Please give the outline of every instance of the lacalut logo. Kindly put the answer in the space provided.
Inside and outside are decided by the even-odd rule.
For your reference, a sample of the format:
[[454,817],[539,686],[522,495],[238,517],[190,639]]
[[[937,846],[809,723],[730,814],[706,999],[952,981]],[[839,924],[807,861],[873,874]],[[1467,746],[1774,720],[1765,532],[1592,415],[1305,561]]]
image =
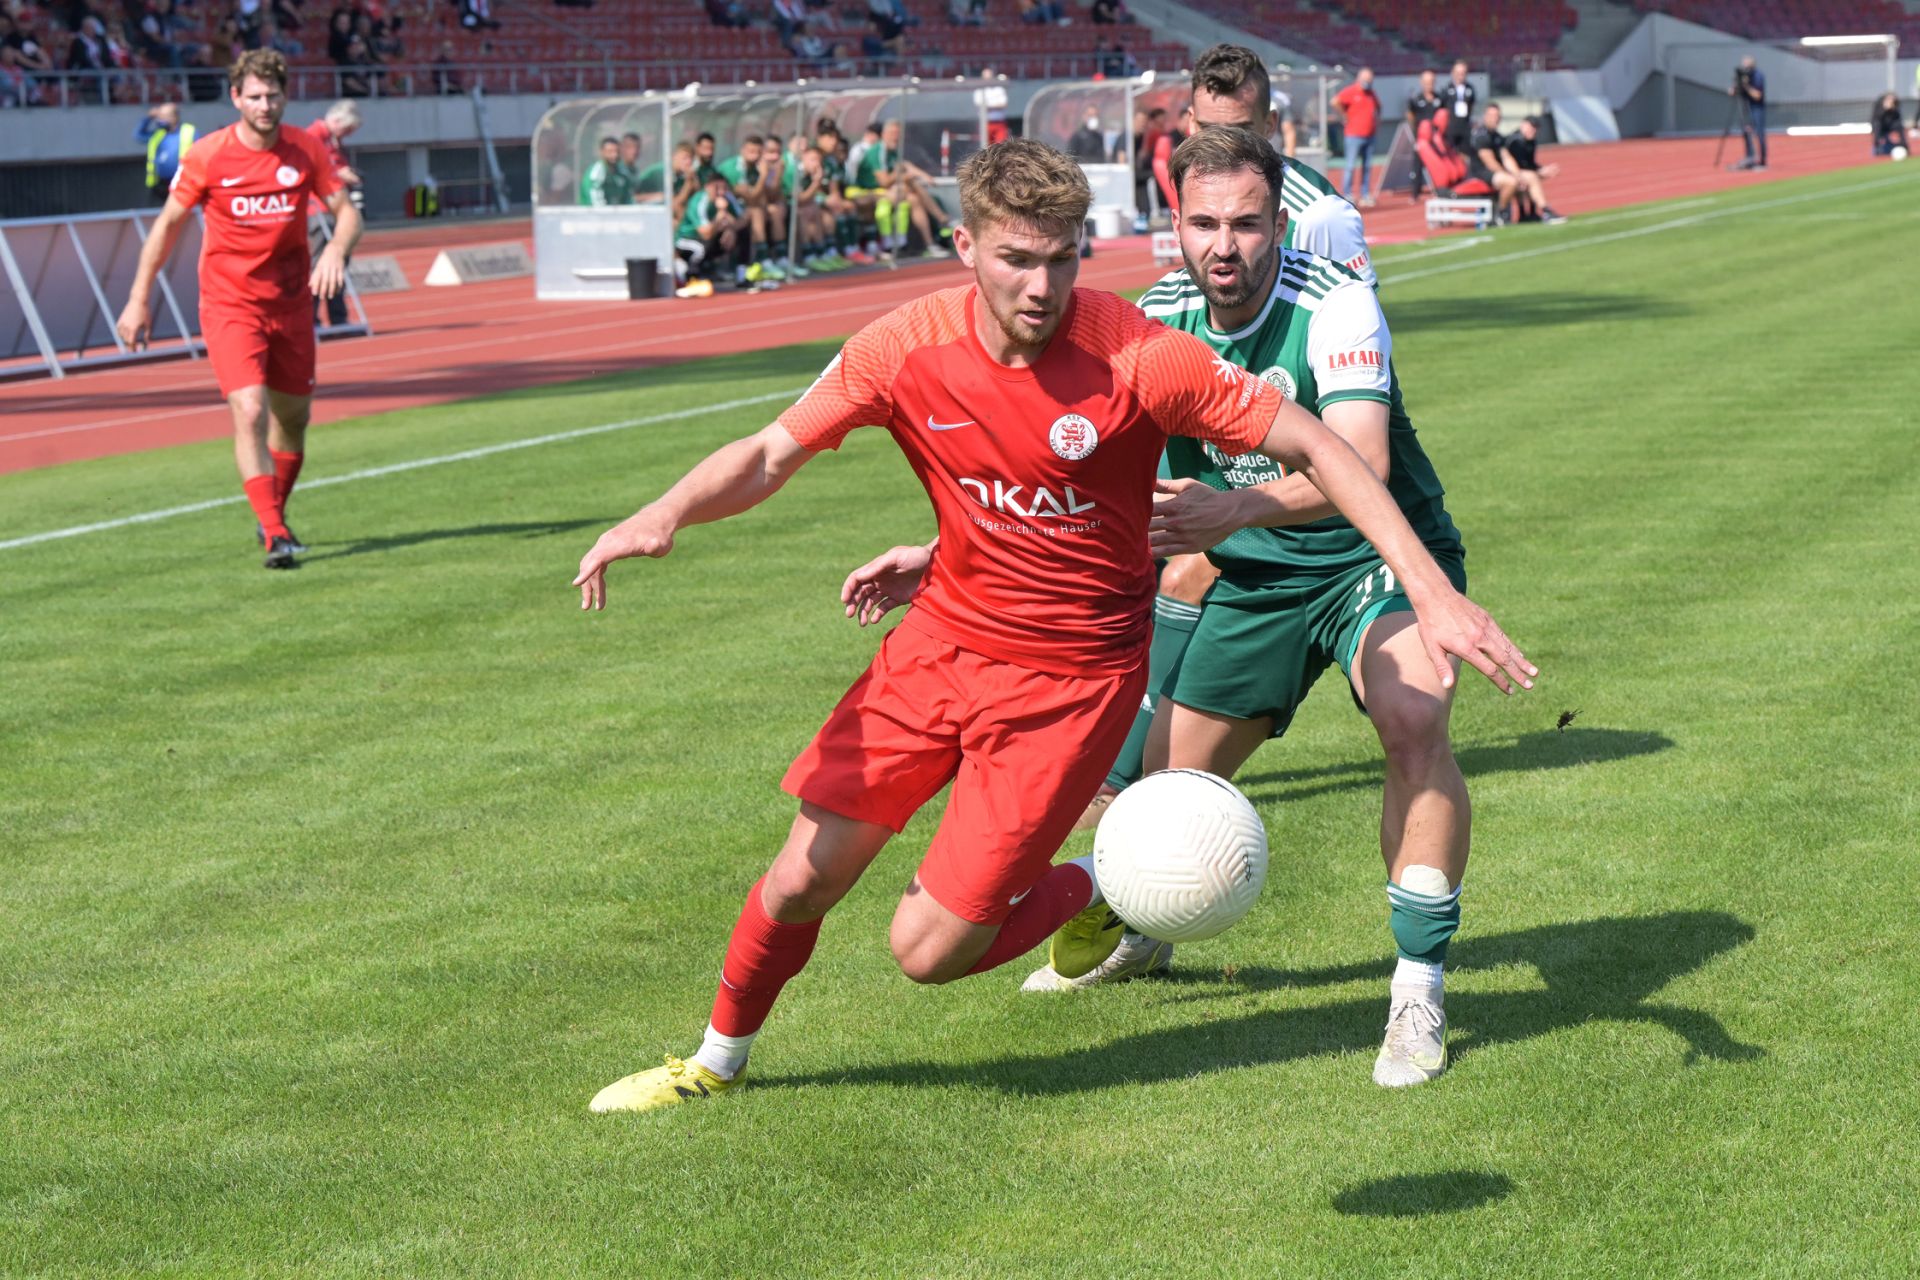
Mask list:
[[1082,415],[1066,414],[1056,419],[1050,426],[1049,443],[1056,455],[1066,460],[1077,461],[1088,457],[1098,447],[1099,435],[1093,423]]
[[263,196],[236,195],[231,199],[232,216],[239,218],[259,217],[273,215],[291,215],[294,211],[294,203],[291,197],[283,193]]
[[1383,363],[1382,354],[1377,350],[1353,350],[1336,353],[1331,357],[1328,367],[1333,370],[1357,368],[1380,368]]
[[1057,497],[1045,486],[1034,487],[1031,497],[1025,497],[1026,485],[1009,485],[1003,480],[985,481],[962,477],[958,482],[978,504],[985,508],[1024,519],[1040,519],[1077,517],[1097,506],[1092,499],[1082,501],[1072,486],[1063,486],[1062,495]]
[[1357,273],[1362,271],[1369,265],[1369,255],[1364,249],[1361,253],[1345,261],[1344,265]]

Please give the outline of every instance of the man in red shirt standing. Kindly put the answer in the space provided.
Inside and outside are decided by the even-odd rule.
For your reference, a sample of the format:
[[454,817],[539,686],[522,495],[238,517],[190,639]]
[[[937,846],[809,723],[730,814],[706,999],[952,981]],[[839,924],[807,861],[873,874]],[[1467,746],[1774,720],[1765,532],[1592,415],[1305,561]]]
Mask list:
[[[345,140],[358,130],[362,122],[357,104],[352,99],[341,99],[330,106],[323,116],[306,127],[307,132],[327,151],[337,181],[345,188],[354,208],[364,218],[364,201],[361,176],[351,166],[344,146]],[[325,301],[328,323],[333,326],[347,324],[349,317],[345,289]],[[350,266],[350,259],[343,257],[343,266]],[[315,304],[317,314],[319,303],[317,298]]]
[[[306,131],[279,127],[286,105],[287,64],[278,51],[248,50],[229,68],[230,98],[241,120],[199,140],[183,159],[169,197],[143,247],[128,302],[117,322],[118,335],[130,346],[143,344],[150,326],[150,290],[195,206],[205,205],[205,230],[199,270],[201,334],[222,393],[233,415],[236,460],[246,495],[259,521],[268,568],[291,568],[304,548],[287,527],[283,511],[302,464],[315,373],[315,341],[311,297],[332,298],[344,285],[345,261],[361,231],[361,221],[323,148]],[[307,234],[308,198],[319,198],[336,220],[336,234],[316,262],[310,258]]]
[[783,985],[808,962],[824,917],[922,804],[953,783],[942,823],[892,919],[891,945],[900,969],[917,982],[943,983],[1009,962],[1057,931],[1051,958],[1081,974],[1105,960],[1119,940],[1086,857],[1054,867],[1051,860],[1124,738],[1142,694],[1155,583],[1147,536],[1157,464],[1169,433],[1192,436],[1231,456],[1258,450],[1304,474],[1367,536],[1409,589],[1429,657],[1450,688],[1456,654],[1506,688],[1537,673],[1488,616],[1450,586],[1371,469],[1346,443],[1272,386],[1110,293],[1076,289],[1079,232],[1092,196],[1078,164],[1045,144],[1018,138],[978,151],[959,172],[962,221],[954,245],[976,280],[902,306],[852,337],[795,407],[758,433],[717,450],[656,501],[604,534],[579,564],[582,608],[604,607],[606,566],[621,558],[667,555],[681,529],[743,512],[769,497],[806,462],[864,424],[890,431],[933,501],[940,533],[922,592],[784,778],[801,809],[784,847],[749,893],[728,947],[706,1037],[696,1054],[609,1084],[591,1102],[592,1111],[641,1111],[718,1094],[740,1081],[750,1048]]
[[1360,207],[1372,207],[1375,203],[1369,185],[1370,159],[1380,116],[1380,102],[1372,87],[1373,73],[1372,68],[1362,67],[1353,83],[1343,88],[1331,101],[1342,113],[1346,175],[1346,199]]

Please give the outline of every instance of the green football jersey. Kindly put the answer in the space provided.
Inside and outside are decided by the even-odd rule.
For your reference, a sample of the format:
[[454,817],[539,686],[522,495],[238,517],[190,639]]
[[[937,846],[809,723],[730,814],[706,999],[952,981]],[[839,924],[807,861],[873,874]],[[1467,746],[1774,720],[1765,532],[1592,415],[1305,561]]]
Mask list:
[[899,152],[891,151],[878,142],[866,147],[859,160],[854,185],[861,188],[876,189],[886,185],[879,176],[882,171],[891,171],[899,162]]
[[735,198],[729,193],[716,202],[708,191],[702,190],[697,192],[688,200],[685,211],[677,232],[678,238],[693,239],[700,238],[699,228],[712,222],[719,213],[725,212],[738,216],[741,210]]
[[664,164],[655,163],[639,171],[632,181],[636,195],[661,196],[672,194],[667,189],[667,169]]
[[596,206],[620,206],[632,203],[633,193],[632,180],[625,165],[617,161],[612,164],[597,159],[581,179],[580,200],[582,204]]
[[[1145,314],[1200,338],[1230,363],[1253,371],[1311,413],[1349,399],[1386,403],[1389,414],[1389,490],[1417,535],[1431,548],[1459,548],[1459,536],[1444,506],[1443,489],[1407,415],[1392,367],[1390,341],[1377,298],[1354,271],[1315,255],[1283,249],[1267,305],[1247,327],[1231,333],[1216,332],[1209,323],[1207,301],[1184,269],[1167,274],[1138,302]],[[1374,560],[1378,554],[1350,523],[1338,516],[1296,527],[1239,529],[1208,553],[1214,564],[1237,579],[1269,585],[1305,585]],[[1167,464],[1173,477],[1198,479],[1219,490],[1249,488],[1283,477],[1284,469],[1257,453],[1231,458],[1210,444],[1184,437],[1168,439]]]
[[736,155],[716,165],[716,171],[735,186],[758,184],[760,176],[759,165],[747,165],[743,157]]
[[824,154],[823,159],[823,169],[829,193],[838,185],[844,190],[846,173],[845,166],[837,154]]

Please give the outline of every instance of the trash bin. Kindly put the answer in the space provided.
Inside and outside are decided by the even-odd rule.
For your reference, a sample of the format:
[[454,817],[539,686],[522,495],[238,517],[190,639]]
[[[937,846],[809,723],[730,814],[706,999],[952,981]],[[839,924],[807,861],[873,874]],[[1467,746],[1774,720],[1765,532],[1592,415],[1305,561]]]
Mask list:
[[651,299],[660,296],[658,260],[653,258],[626,259],[627,279],[630,300]]

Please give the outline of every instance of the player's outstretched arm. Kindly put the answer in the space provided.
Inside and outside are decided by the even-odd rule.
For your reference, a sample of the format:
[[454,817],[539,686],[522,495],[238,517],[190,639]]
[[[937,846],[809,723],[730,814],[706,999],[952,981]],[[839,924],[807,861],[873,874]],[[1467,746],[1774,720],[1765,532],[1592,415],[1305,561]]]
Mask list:
[[798,444],[784,426],[777,421],[756,434],[725,445],[700,462],[660,498],[604,533],[583,559],[573,584],[581,590],[581,609],[604,609],[606,595],[605,568],[616,560],[635,557],[664,557],[672,548],[676,532],[688,526],[713,522],[748,510],[772,495],[813,455]]
[[840,597],[847,617],[856,619],[861,627],[876,623],[894,608],[911,602],[919,593],[938,541],[937,536],[930,544],[895,546],[851,572],[843,584]]
[[155,278],[170,256],[190,211],[188,207],[170,198],[162,207],[142,247],[128,301],[116,323],[117,334],[127,347],[136,349],[145,345],[151,321],[150,296]]
[[1454,589],[1412,529],[1380,479],[1350,444],[1292,401],[1283,401],[1259,451],[1306,476],[1372,544],[1403,584],[1418,620],[1422,638],[1444,688],[1454,685],[1450,654],[1475,667],[1506,694],[1514,684],[1529,689],[1538,671],[1485,611]]

